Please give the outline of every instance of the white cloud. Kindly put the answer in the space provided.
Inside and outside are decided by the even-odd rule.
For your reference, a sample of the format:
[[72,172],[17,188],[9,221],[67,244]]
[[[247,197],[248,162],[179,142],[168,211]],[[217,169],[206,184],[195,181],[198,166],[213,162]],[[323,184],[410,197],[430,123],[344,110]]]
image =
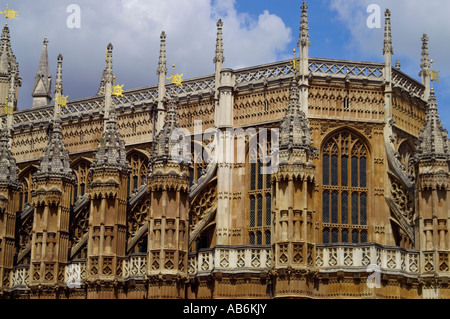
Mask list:
[[[348,45],[370,59],[378,59],[382,51],[384,35],[384,12],[387,7],[391,10],[391,18],[394,53],[393,62],[399,59],[402,65],[402,71],[417,79],[420,68],[421,49],[422,45],[421,38],[424,33],[428,33],[430,55],[435,61],[434,67],[441,71],[441,84],[435,84],[438,101],[450,101],[450,51],[450,21],[449,17],[450,11],[450,0],[434,0],[430,1],[416,0],[330,0],[330,7],[336,11],[340,20],[344,23],[349,30],[352,37]],[[381,7],[382,21],[381,29],[369,29],[366,24],[367,19],[370,14],[366,12],[367,5],[375,3]],[[448,106],[441,103],[439,110],[445,126],[450,128],[450,111]]]
[[221,17],[224,23],[224,47],[226,60],[224,66],[234,68],[275,61],[291,40],[291,31],[284,23],[281,18],[267,11],[261,12],[257,18],[251,18],[248,14],[236,11],[235,0],[147,0],[75,1],[81,7],[81,29],[70,29],[66,27],[66,20],[69,15],[65,10],[73,1],[49,0],[37,1],[27,0],[16,3],[14,9],[19,11],[20,19],[10,23],[13,50],[20,64],[20,74],[23,78],[24,86],[20,89],[19,104],[20,109],[28,108],[31,104],[31,92],[42,46],[43,37],[47,36],[49,40],[49,55],[51,73],[55,72],[57,53],[62,53],[64,57],[64,89],[71,99],[91,96],[96,93],[104,65],[104,55],[106,46],[110,41],[114,46],[114,69],[118,82],[125,84],[127,89],[156,84],[156,71],[159,54],[159,34],[164,30],[167,35],[167,49],[168,67],[171,73],[171,65],[176,63],[176,71],[185,74],[184,79],[214,73],[213,59],[215,50],[216,22]]

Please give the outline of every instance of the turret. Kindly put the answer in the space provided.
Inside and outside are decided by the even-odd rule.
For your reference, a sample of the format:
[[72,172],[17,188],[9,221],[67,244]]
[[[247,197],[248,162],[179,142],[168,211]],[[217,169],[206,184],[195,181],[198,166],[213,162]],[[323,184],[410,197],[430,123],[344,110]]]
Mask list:
[[450,256],[450,239],[449,235],[450,207],[448,200],[450,193],[450,142],[447,131],[442,126],[438,112],[436,98],[433,89],[430,89],[426,121],[417,141],[417,149],[412,161],[415,166],[416,174],[416,212],[415,219],[416,245],[421,254],[421,277],[425,279],[425,288],[434,293],[439,282],[439,277],[448,276],[448,256]]
[[46,106],[50,104],[52,98],[52,94],[51,90],[52,86],[52,81],[50,72],[49,68],[48,57],[48,52],[47,48],[48,42],[47,38],[44,38],[42,51],[40,60],[34,84],[32,93],[33,101],[33,107],[37,107]]
[[[69,153],[64,144],[61,126],[60,111],[61,107],[58,103],[56,98],[52,128],[48,145],[44,150],[39,163],[39,169],[33,177],[33,182],[37,186],[32,194],[34,207],[34,219],[32,235],[31,262],[30,271],[33,275],[30,282],[30,286],[33,291],[33,296],[40,298],[50,297],[57,298],[65,285],[64,277],[66,264],[68,260],[70,209],[71,205],[71,193],[75,180],[75,176],[71,168],[71,161]],[[61,68],[62,55],[58,59],[58,68]]]
[[189,208],[189,171],[190,157],[188,148],[183,144],[180,149],[180,139],[171,136],[179,130],[175,99],[169,99],[167,107],[167,112],[164,125],[156,138],[155,152],[152,156],[150,166],[151,173],[149,177],[148,188],[151,200],[149,221],[148,262],[149,286],[149,298],[183,298],[187,279],[187,268],[189,224],[188,220]]
[[[88,190],[91,206],[89,221],[88,255],[87,266],[87,279],[89,287],[96,287],[88,290],[88,298],[114,298],[117,277],[122,270],[122,260],[125,256],[126,242],[127,186],[127,181],[129,173],[129,167],[126,158],[125,142],[118,130],[115,110],[112,101],[111,91],[113,85],[112,54],[113,46],[109,43],[106,58],[107,66],[104,73],[105,85],[105,123],[103,135],[99,142],[95,157],[90,170],[92,181]],[[96,282],[101,283],[101,287],[97,286]]]

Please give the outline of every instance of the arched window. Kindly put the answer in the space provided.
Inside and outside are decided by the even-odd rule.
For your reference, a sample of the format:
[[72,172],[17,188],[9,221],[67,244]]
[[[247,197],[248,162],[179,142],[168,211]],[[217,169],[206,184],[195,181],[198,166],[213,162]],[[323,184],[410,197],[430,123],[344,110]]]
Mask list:
[[73,193],[73,203],[75,203],[78,197],[84,196],[86,194],[87,188],[87,184],[88,186],[90,181],[89,176],[89,169],[90,165],[87,161],[83,161],[79,163],[73,168],[76,178],[76,182],[74,186]]
[[34,184],[32,178],[38,168],[32,167],[28,169],[22,174],[20,174],[20,183],[22,184],[22,188],[20,193],[19,196],[19,211],[21,211],[25,208],[27,204],[31,203],[32,199],[32,192],[34,189]]
[[270,172],[271,162],[268,156],[271,149],[270,132],[268,130],[266,139],[260,136],[258,142],[257,149],[250,150],[249,155],[249,167],[250,173],[248,177],[249,187],[249,225],[248,229],[249,243],[252,245],[271,245],[271,210],[272,206],[271,183],[271,176]]
[[147,183],[148,169],[148,158],[139,153],[135,152],[128,158],[131,168],[131,173],[128,179],[127,187],[128,189],[128,196],[131,196],[135,190],[140,188],[143,185]]
[[400,156],[400,161],[403,166],[404,166],[404,170],[409,174],[413,176],[415,175],[414,166],[410,164],[410,160],[412,157],[415,151],[414,151],[413,147],[410,146],[410,142],[409,144],[408,141],[404,141],[399,147],[398,152]]
[[198,143],[191,143],[191,152],[193,160],[191,165],[189,169],[190,173],[190,184],[191,186],[205,173],[207,168],[210,161],[209,155],[208,151],[210,151],[206,145],[202,145]]
[[361,140],[355,135],[346,131],[337,134],[328,139],[324,145],[322,152],[322,239],[323,243],[363,243],[368,241],[368,222],[367,218],[368,198],[368,172],[367,174],[368,153],[367,148]]

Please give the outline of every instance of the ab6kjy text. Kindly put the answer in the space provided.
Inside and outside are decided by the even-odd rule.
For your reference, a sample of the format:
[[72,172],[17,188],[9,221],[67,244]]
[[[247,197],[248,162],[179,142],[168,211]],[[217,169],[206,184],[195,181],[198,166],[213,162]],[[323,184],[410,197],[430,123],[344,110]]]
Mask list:
[[230,304],[227,309],[221,308],[218,309],[218,306],[196,306],[191,303],[189,306],[184,306],[183,313],[186,314],[210,314],[211,317],[214,317],[217,311],[223,312],[226,310],[226,314],[252,314],[258,316],[265,313],[265,310],[268,304]]

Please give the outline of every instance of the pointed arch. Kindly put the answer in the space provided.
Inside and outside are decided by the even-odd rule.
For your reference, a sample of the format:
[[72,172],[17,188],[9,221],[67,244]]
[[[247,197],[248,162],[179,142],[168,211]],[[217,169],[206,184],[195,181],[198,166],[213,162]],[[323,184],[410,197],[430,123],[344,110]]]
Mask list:
[[247,242],[251,245],[262,246],[271,244],[271,224],[272,190],[270,168],[272,163],[270,156],[270,152],[272,148],[272,133],[270,128],[262,128],[267,130],[267,136],[261,136],[260,133],[249,136],[248,142],[246,146],[246,171],[251,173],[247,174],[246,183],[247,194],[246,199],[246,221],[247,229],[246,233]]
[[399,144],[398,151],[400,157],[399,159],[401,164],[403,165],[404,171],[408,173],[409,175],[414,176],[415,174],[414,166],[410,164],[410,160],[413,156],[416,150],[415,146],[409,139],[405,139]]
[[147,184],[147,180],[149,172],[148,170],[149,160],[149,156],[144,151],[137,149],[133,149],[128,152],[127,156],[127,160],[130,164],[131,170],[128,180],[127,192],[128,196],[131,196],[135,190],[139,189],[141,186]]
[[91,180],[89,173],[89,169],[92,164],[92,160],[88,158],[84,157],[80,157],[71,163],[71,167],[75,175],[76,179],[75,183],[73,187],[72,196],[72,203],[76,202],[78,198],[84,196],[87,192],[88,185],[90,184]]
[[32,192],[35,188],[33,181],[33,175],[38,171],[38,166],[34,165],[30,165],[26,167],[21,171],[20,171],[18,175],[19,181],[22,185],[22,188],[19,194],[19,211],[22,211],[29,204],[31,204]]
[[368,242],[368,211],[370,196],[369,182],[371,167],[369,143],[365,137],[352,129],[343,128],[332,132],[325,137],[321,145],[321,156],[320,160],[321,174],[321,199],[320,203],[321,207],[322,240],[324,244],[331,243],[353,243]]

